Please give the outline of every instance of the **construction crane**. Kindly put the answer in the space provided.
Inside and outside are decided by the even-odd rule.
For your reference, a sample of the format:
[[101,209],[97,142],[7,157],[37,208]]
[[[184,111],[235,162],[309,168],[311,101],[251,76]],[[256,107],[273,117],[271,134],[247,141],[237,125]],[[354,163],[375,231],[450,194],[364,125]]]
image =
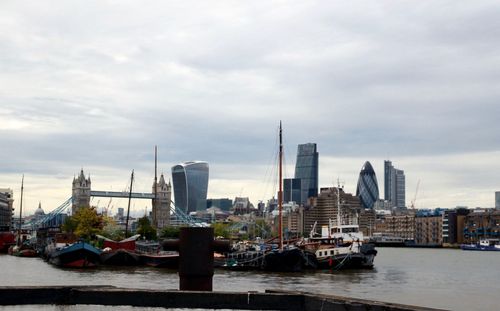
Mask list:
[[410,206],[412,210],[414,210],[418,192],[420,183],[420,178],[417,183],[417,184],[414,197],[412,201],[411,200],[411,204]]

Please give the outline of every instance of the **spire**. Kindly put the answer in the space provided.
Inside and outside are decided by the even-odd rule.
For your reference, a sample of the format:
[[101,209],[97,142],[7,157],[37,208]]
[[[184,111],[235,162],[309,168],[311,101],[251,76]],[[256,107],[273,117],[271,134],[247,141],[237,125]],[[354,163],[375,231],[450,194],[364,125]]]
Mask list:
[[159,182],[160,186],[164,186],[165,185],[165,181],[163,173],[162,173],[160,177],[160,181]]

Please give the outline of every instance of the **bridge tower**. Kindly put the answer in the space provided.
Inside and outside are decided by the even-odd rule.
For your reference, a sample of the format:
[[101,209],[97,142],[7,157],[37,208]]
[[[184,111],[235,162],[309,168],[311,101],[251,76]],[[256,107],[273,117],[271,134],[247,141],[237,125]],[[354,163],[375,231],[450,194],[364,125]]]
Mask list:
[[[171,185],[170,180],[167,184],[162,173],[160,179],[158,183],[156,183],[156,202],[153,198],[152,211],[153,225],[157,230],[161,230],[165,227],[170,225],[170,217],[171,195]],[[153,194],[155,194],[155,181],[152,188]]]
[[73,179],[72,190],[72,195],[73,199],[72,206],[72,216],[77,212],[79,208],[84,207],[89,207],[90,205],[91,187],[91,183],[90,176],[86,179],[82,168],[79,176]]

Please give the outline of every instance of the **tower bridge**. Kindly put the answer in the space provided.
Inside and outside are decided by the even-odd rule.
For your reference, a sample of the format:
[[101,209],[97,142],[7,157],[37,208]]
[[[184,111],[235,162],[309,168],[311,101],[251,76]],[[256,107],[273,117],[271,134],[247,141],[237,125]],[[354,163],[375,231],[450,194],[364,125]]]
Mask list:
[[41,228],[48,228],[60,226],[64,220],[62,216],[70,211],[73,215],[77,212],[79,208],[90,206],[91,197],[129,198],[140,199],[147,199],[152,200],[152,225],[157,229],[161,229],[167,226],[172,225],[206,226],[206,224],[192,217],[176,206],[171,199],[171,182],[166,183],[162,173],[158,182],[153,182],[152,189],[152,193],[126,192],[91,190],[91,182],[90,177],[86,178],[82,168],[78,177],[74,177],[72,185],[72,196],[59,206],[39,219],[23,224],[23,228],[33,230]]

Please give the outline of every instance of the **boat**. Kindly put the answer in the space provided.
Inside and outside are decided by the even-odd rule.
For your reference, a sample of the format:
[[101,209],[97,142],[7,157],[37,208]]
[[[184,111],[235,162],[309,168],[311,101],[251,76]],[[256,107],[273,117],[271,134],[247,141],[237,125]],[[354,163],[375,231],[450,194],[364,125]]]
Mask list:
[[462,250],[483,251],[500,251],[500,239],[495,239],[491,238],[489,239],[480,239],[479,243],[473,244],[462,244],[461,247]]
[[135,250],[135,246],[136,240],[141,236],[138,234],[131,237],[122,240],[118,242],[107,238],[103,236],[97,235],[98,238],[103,240],[103,250],[100,255],[101,259],[101,263],[106,265],[127,266],[132,266],[140,264],[140,258],[139,254]]
[[14,245],[16,244],[16,240],[15,236],[12,232],[8,231],[3,231],[1,232],[0,233],[0,253],[7,253],[9,248]]
[[328,226],[323,226],[321,236],[315,238],[315,232],[316,222],[311,231],[309,238],[300,244],[305,251],[313,253],[316,257],[318,269],[330,269],[334,270],[349,269],[368,269],[373,268],[375,258],[377,251],[374,244],[370,243],[365,244],[363,234],[359,229],[359,225],[355,224],[342,224],[340,197],[340,184],[337,188],[337,219],[335,224],[330,220]]
[[403,247],[407,246],[406,240],[404,238],[397,236],[386,234],[379,233],[379,234],[376,233],[369,239],[369,243],[373,244],[377,247]]
[[153,267],[162,268],[166,268],[177,269],[179,262],[179,253],[175,251],[162,251],[159,243],[155,241],[137,241],[136,246],[136,250],[139,255],[140,261],[141,264]]
[[78,242],[62,247],[63,248],[57,247],[53,244],[47,246],[47,258],[48,262],[57,266],[64,267],[80,268],[95,267],[100,263],[100,257],[101,251],[90,244],[83,241],[78,241]]
[[11,255],[21,257],[37,257],[38,253],[36,249],[31,245],[29,241],[22,241],[22,209],[24,182],[24,176],[23,174],[21,188],[20,205],[19,222],[17,237],[17,242],[15,245],[11,245],[8,249],[8,254]]
[[222,267],[235,270],[255,270],[255,269],[274,272],[299,272],[304,269],[309,258],[301,249],[292,244],[284,245],[283,236],[283,193],[282,189],[283,185],[282,173],[283,151],[282,126],[280,121],[279,128],[279,173],[278,180],[279,184],[278,201],[279,220],[278,229],[278,245],[265,244],[256,249],[249,249],[227,254],[227,259],[226,264]]

